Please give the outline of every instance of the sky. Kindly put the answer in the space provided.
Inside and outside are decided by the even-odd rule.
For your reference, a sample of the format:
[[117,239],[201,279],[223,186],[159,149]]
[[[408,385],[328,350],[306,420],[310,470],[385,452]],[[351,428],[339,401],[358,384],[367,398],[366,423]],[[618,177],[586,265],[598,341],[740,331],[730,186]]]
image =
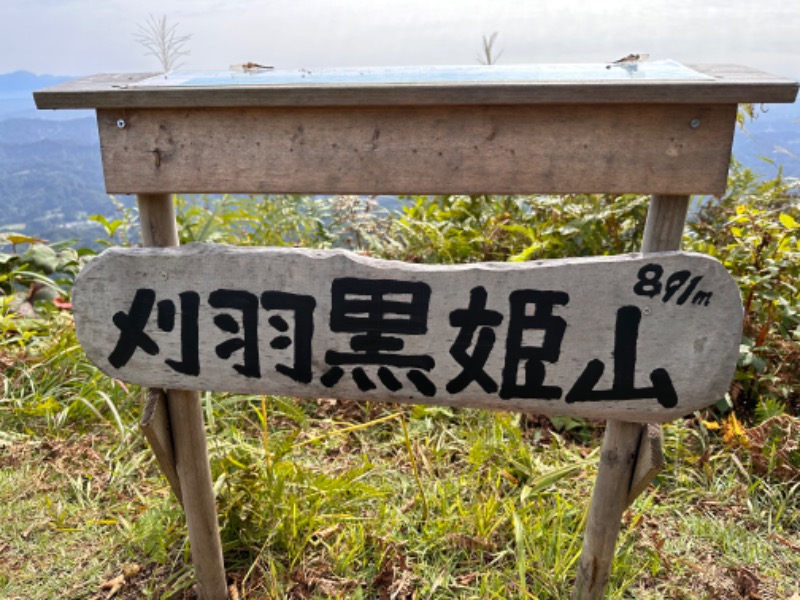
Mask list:
[[0,0],[0,73],[24,69],[39,74],[80,76],[103,72],[136,72],[159,71],[159,63],[133,38],[138,26],[151,16],[166,16],[180,34],[192,36],[185,46],[190,52],[181,68],[187,70],[215,70],[250,61],[285,68],[368,66],[477,64],[484,36],[497,32],[495,47],[501,64],[538,63],[607,62],[632,53],[648,53],[651,60],[672,59],[688,64],[736,63],[800,80],[800,2],[782,0],[521,0]]

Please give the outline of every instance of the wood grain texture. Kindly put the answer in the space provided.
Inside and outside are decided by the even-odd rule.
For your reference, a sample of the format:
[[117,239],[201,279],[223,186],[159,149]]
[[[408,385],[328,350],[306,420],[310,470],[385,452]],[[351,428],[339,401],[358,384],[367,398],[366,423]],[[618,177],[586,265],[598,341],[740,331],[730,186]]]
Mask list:
[[163,389],[151,388],[147,390],[145,403],[140,420],[140,427],[152,450],[165,477],[179,502],[183,504],[179,478],[176,470],[166,393]]
[[[644,234],[642,252],[647,253],[665,251],[680,248],[690,201],[688,196],[657,196],[652,199],[648,211]],[[665,465],[662,444],[661,428],[650,424],[643,426],[634,471],[631,478],[630,488],[627,500],[628,505],[632,503],[638,495],[646,489]]]
[[170,194],[137,194],[137,204],[143,245],[149,247],[174,247],[179,245],[179,241],[176,222],[174,204]]
[[796,81],[737,65],[688,65],[693,69],[714,77],[714,81],[658,81],[633,79],[629,81],[564,81],[509,83],[390,84],[278,86],[245,86],[208,88],[164,87],[156,89],[134,88],[135,83],[157,74],[100,74],[61,84],[33,93],[39,109],[195,107],[310,106],[395,106],[544,104],[629,103],[793,103],[799,86]]
[[[320,396],[476,407],[652,422],[669,421],[715,402],[727,389],[738,354],[742,312],[738,288],[717,260],[693,254],[635,255],[508,264],[502,263],[456,266],[425,266],[370,259],[341,251],[235,247],[195,244],[178,249],[110,249],[90,263],[77,280],[73,300],[79,340],[90,358],[109,375],[135,383],[171,388],[281,394],[303,397]],[[390,332],[370,343],[383,344],[390,336],[402,343],[393,350],[384,347],[382,356],[429,356],[434,366],[393,366],[390,360],[370,363],[356,346],[356,336],[388,326],[381,321],[343,323],[346,315],[376,311],[384,304],[345,305],[345,300],[363,299],[376,292],[355,287],[334,288],[334,281],[404,281],[402,288],[379,287],[401,304],[384,306],[413,321],[420,329]],[[666,406],[654,397],[624,399],[621,391],[604,398],[578,394],[578,376],[603,365],[593,390],[622,390],[627,375],[617,373],[629,344],[616,336],[631,327],[621,325],[622,313],[638,317],[631,388],[650,388],[654,369],[667,370],[678,400],[676,406]],[[527,397],[536,380],[535,369],[521,355],[550,357],[537,362],[546,371],[541,384],[561,389],[551,397]],[[526,321],[519,309],[530,317],[546,300],[525,298],[530,291],[560,294],[550,313],[556,320]],[[680,305],[678,291],[665,303],[666,280],[680,272],[688,291],[690,278],[698,282]],[[481,367],[496,389],[490,390],[477,380],[467,379],[462,389],[448,387],[466,370]],[[470,317],[499,319],[476,328],[464,341],[458,319],[472,306]],[[635,293],[641,281],[662,270],[659,295],[648,296]],[[482,362],[469,366],[454,353],[457,343],[465,343],[463,353],[475,355],[479,338],[486,354]],[[436,391],[430,395],[410,377],[413,369],[424,371]],[[408,306],[426,288],[430,294],[426,310],[412,312]],[[391,366],[400,382],[399,388],[383,381],[380,364]],[[142,330],[155,346],[126,346]],[[269,307],[264,292],[294,294]],[[326,379],[337,364],[344,364],[342,378],[329,385]],[[373,387],[361,388],[355,369],[362,366]],[[305,339],[310,346],[307,362],[296,354]],[[300,323],[313,323],[313,334],[300,335]],[[331,354],[347,354],[351,362],[336,363]],[[299,313],[301,303],[314,301],[311,312]],[[539,354],[545,338],[559,341]],[[304,381],[286,373],[306,372]],[[555,331],[564,324],[563,336]]]
[[[656,436],[651,429],[652,424],[638,425],[622,420],[609,420],[604,435],[600,463],[587,519],[587,525],[579,561],[573,596],[573,600],[601,600],[604,596],[611,569],[623,513],[626,507],[652,480],[660,469],[660,458],[663,454],[660,433]],[[686,196],[654,196],[649,205],[642,247],[645,258],[660,252],[680,249],[690,198]]]
[[199,597],[203,600],[228,600],[228,593],[216,507],[216,501],[210,467],[203,412],[197,392],[171,389],[168,393],[168,404],[177,472],[180,480],[183,503],[190,543],[192,563],[194,567],[199,590]]
[[642,429],[633,474],[631,480],[631,484],[626,503],[627,507],[649,486],[655,477],[666,465],[662,442],[663,438],[661,426],[653,424],[644,424]]
[[[160,413],[159,418],[148,421],[151,428],[149,437],[161,441],[162,450],[166,450],[166,438],[171,439],[171,451],[174,466],[167,466],[164,473],[178,478],[173,487],[179,489],[178,498],[184,509],[200,596],[201,600],[227,600],[227,585],[212,482],[202,408],[198,391],[167,389],[166,414]],[[174,247],[179,243],[172,199],[168,194],[137,195],[143,243],[149,247]],[[168,451],[163,451],[158,460],[170,460]],[[153,386],[161,389],[169,386]]]
[[111,193],[346,193],[381,194],[498,193],[608,193],[721,194],[725,188],[736,113],[736,105],[630,105],[439,107],[290,108],[100,110],[98,118],[107,191]]
[[643,237],[642,252],[647,253],[662,252],[676,250],[680,248],[690,201],[689,196],[669,196],[663,195],[653,197],[649,205]]
[[602,600],[609,577],[622,515],[628,499],[628,484],[636,459],[637,444],[643,427],[639,424],[616,420],[608,420],[601,448],[601,457],[589,511],[573,596],[573,600]]

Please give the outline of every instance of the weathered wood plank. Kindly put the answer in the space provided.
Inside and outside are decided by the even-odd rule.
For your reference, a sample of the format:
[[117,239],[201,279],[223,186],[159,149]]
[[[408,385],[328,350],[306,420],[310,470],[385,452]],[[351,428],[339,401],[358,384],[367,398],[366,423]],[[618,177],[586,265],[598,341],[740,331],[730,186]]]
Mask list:
[[[199,597],[205,600],[227,600],[227,585],[213,489],[201,403],[198,391],[168,389],[165,403],[160,401],[162,412],[158,413],[158,419],[144,420],[146,434],[158,444],[157,459],[164,462],[164,471],[184,509],[199,590]],[[170,194],[142,195],[137,196],[143,242],[149,247],[174,247],[179,243],[173,203]],[[165,461],[174,461],[172,465]]]
[[649,485],[655,477],[666,466],[662,443],[662,431],[660,426],[653,424],[644,424],[642,430],[639,445],[626,504],[630,505]]
[[176,465],[180,481],[182,500],[190,542],[191,554],[199,589],[199,597],[203,600],[228,600],[227,583],[216,506],[216,501],[211,474],[204,419],[198,392],[172,389],[168,393],[168,404]]
[[[609,577],[623,512],[629,503],[647,486],[658,471],[662,452],[660,435],[652,435],[651,424],[638,425],[616,420],[609,420],[606,426],[597,476],[587,519],[587,525],[578,565],[573,600],[602,600]],[[644,257],[657,256],[659,252],[678,250],[681,244],[690,198],[686,196],[654,196],[649,205],[642,246]]]
[[643,235],[642,252],[646,254],[676,250],[680,248],[690,201],[689,196],[670,196],[660,195],[652,198],[649,206]]
[[99,110],[98,115],[106,188],[111,193],[157,193],[167,191],[190,193],[423,193],[608,193],[721,194],[725,187],[737,105],[653,105],[367,107],[347,110],[332,108],[153,109]]
[[183,505],[182,493],[180,487],[180,481],[176,470],[166,393],[163,389],[149,388],[146,394],[146,399],[140,421],[140,427],[154,454],[162,471],[169,483],[172,490],[179,502]]
[[194,107],[311,106],[490,105],[527,104],[628,103],[792,103],[797,95],[798,83],[792,80],[737,65],[687,65],[693,69],[710,76],[713,80],[655,80],[632,78],[622,81],[596,81],[576,80],[511,82],[491,81],[464,83],[458,81],[427,83],[423,80],[417,83],[391,84],[361,84],[357,82],[322,85],[243,85],[194,88],[184,87],[136,88],[137,84],[156,73],[99,74],[58,85],[33,93],[39,109]]
[[572,600],[602,600],[609,577],[622,516],[627,504],[628,495],[627,490],[636,459],[637,446],[643,426],[622,420],[609,420],[606,425],[601,450],[601,458],[590,505]]
[[443,267],[380,261],[339,251],[192,245],[178,249],[111,249],[89,263],[75,284],[74,300],[77,334],[90,359],[108,374],[130,382],[160,387],[398,401],[654,422],[669,421],[715,402],[727,389],[738,354],[742,315],[739,290],[719,261],[697,254],[633,255],[511,264],[497,263]]

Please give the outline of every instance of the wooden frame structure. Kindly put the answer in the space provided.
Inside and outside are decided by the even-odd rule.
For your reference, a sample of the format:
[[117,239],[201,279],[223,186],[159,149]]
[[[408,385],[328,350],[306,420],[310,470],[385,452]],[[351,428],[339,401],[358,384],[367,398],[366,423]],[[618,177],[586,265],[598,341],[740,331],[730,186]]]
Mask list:
[[[647,75],[647,66],[586,65],[575,77],[525,76],[525,67],[516,68],[509,79],[495,66],[469,70],[470,77],[431,80],[421,68],[418,78],[392,80],[391,68],[380,81],[361,79],[270,82],[269,75],[229,84],[173,85],[168,79],[151,85],[154,74],[100,74],[35,93],[39,109],[96,109],[107,192],[137,194],[144,245],[155,247],[177,246],[178,239],[171,193],[471,193],[651,193],[642,253],[679,249],[691,194],[724,194],[738,103],[793,103],[799,86],[793,81],[737,66],[709,65],[685,68],[691,77]],[[199,393],[177,390],[151,392],[141,424],[186,514],[197,579],[204,599],[220,600],[228,596]],[[659,427],[612,420],[608,422],[577,576],[575,599],[601,598],[607,582],[623,510],[647,486],[663,464]]]

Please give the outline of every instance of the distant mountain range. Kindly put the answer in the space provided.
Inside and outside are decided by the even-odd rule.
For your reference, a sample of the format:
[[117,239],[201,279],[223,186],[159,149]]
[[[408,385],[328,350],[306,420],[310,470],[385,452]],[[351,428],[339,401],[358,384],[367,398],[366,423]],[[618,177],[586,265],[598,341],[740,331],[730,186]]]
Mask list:
[[757,118],[746,124],[744,130],[738,130],[734,139],[733,153],[737,160],[755,171],[773,177],[778,167],[782,167],[784,176],[800,179],[800,101],[793,104],[775,104],[757,108]]
[[[76,237],[87,243],[100,235],[100,229],[87,221],[88,216],[94,214],[113,215],[115,209],[104,190],[97,129],[92,111],[36,111],[31,92],[71,79],[66,77],[33,74],[24,71],[0,75],[0,231],[15,231],[46,238],[52,241]],[[741,162],[768,177],[773,177],[781,165],[785,176],[800,179],[800,103],[790,105],[771,105],[742,131],[737,130],[734,145],[734,156]]]
[[98,136],[92,111],[37,111],[32,96],[33,90],[57,84],[72,78],[41,75],[20,71],[0,76],[0,231],[14,231],[55,241],[63,239],[77,238],[87,245],[102,234],[100,227],[87,221],[91,214],[111,214],[114,208],[104,190]]
[[15,118],[23,118],[69,120],[77,118],[93,116],[91,111],[87,110],[71,111],[40,111],[36,109],[32,95],[33,91],[58,84],[75,78],[66,76],[37,75],[26,71],[18,71],[0,75],[0,120]]

